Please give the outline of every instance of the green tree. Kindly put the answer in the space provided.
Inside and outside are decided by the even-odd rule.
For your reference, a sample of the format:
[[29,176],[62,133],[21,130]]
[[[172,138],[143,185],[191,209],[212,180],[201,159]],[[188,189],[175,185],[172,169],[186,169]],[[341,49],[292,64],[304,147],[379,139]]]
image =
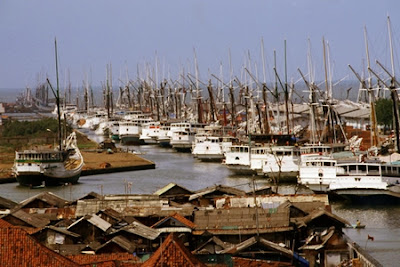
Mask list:
[[375,106],[377,121],[378,124],[390,128],[392,128],[393,118],[393,103],[391,99],[381,98],[375,102]]
[[3,137],[28,136],[46,136],[50,135],[47,129],[48,129],[52,132],[56,133],[58,128],[58,120],[51,118],[47,118],[36,121],[8,121],[4,123],[3,128]]

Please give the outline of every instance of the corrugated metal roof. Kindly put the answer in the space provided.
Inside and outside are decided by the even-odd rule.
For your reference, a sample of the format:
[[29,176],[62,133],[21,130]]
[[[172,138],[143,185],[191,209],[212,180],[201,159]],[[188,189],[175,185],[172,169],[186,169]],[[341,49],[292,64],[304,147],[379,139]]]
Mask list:
[[251,246],[255,244],[259,244],[265,247],[269,248],[285,255],[290,258],[293,257],[293,253],[291,250],[281,246],[273,242],[272,242],[260,237],[258,241],[256,237],[252,237],[242,242],[224,250],[219,252],[219,254],[226,254],[226,253],[230,254],[234,254],[239,253],[247,249]]
[[[310,203],[317,202],[319,207],[321,202],[325,204],[325,205],[329,205],[328,195],[324,194],[307,194],[285,195],[274,194],[270,195],[256,196],[256,201],[258,205],[264,205],[270,206],[279,205],[287,201],[289,201],[294,204],[295,203],[302,203],[306,202]],[[227,198],[225,197],[220,197],[216,199],[216,208],[219,209],[225,208],[227,206],[232,208],[237,207],[254,207],[254,196],[231,196]]]
[[134,249],[134,246],[129,240],[122,236],[115,236],[110,240],[98,247],[95,251],[97,252],[104,249],[105,248],[111,243],[113,243],[119,246],[125,250],[130,253],[132,253]]
[[306,225],[310,222],[317,218],[322,216],[326,216],[343,225],[343,226],[350,225],[350,223],[346,220],[324,209],[320,209],[312,211],[309,215],[308,215],[304,217],[291,219],[300,226],[302,225]]
[[254,235],[258,233],[261,234],[271,233],[284,232],[293,231],[294,228],[291,226],[287,226],[289,227],[278,227],[266,228],[258,229],[255,227],[251,229],[242,229],[240,228],[232,230],[230,229],[226,230],[216,229],[209,229],[191,231],[193,235],[202,235],[207,232],[208,233],[215,235]]
[[189,201],[199,198],[199,197],[207,195],[214,192],[219,191],[227,194],[228,195],[239,195],[243,196],[247,193],[243,191],[235,188],[221,185],[214,185],[216,186],[208,187],[206,188],[198,191],[194,194],[189,197]]
[[78,234],[67,230],[67,229],[54,226],[47,226],[44,228],[39,230],[38,232],[42,231],[46,229],[49,229],[59,233],[63,233],[62,234],[70,236],[75,238],[79,238],[81,236]]
[[92,215],[87,221],[96,226],[105,232],[106,231],[112,226],[111,224],[104,220],[100,217],[96,215]]
[[[146,195],[142,197],[136,195],[132,196],[127,195],[125,196],[105,196],[104,200],[92,199],[78,200],[76,208],[76,217],[87,215],[85,214],[93,214],[105,208],[111,208],[119,212],[124,212],[124,216],[125,215],[128,216],[125,212],[134,211],[144,209],[145,214],[151,214],[146,211],[146,209],[155,209],[159,210],[163,207],[168,205],[168,200],[164,199],[159,199],[159,197],[155,195]],[[133,216],[137,215],[134,213],[129,215]]]
[[156,195],[160,196],[164,194],[173,188],[176,187],[184,191],[185,193],[190,194],[193,192],[181,186],[174,183],[169,183],[169,184],[158,190],[153,194]]
[[111,233],[109,234],[114,235],[124,231],[130,233],[140,236],[147,239],[152,240],[156,239],[159,235],[161,233],[157,230],[149,227],[145,225],[135,221],[130,224]]
[[45,219],[42,218],[36,215],[27,213],[22,210],[18,210],[14,212],[3,217],[3,219],[7,217],[8,216],[13,216],[32,226],[37,228],[41,228],[49,224],[50,222],[49,220]]
[[275,229],[283,227],[289,227],[290,219],[290,209],[287,205],[270,209],[256,208],[235,208],[225,209],[203,210],[195,211],[194,216],[195,217],[196,231],[202,230],[211,231],[215,230],[220,231],[224,231],[231,232],[229,231],[241,232],[244,230],[251,230],[251,231],[274,228]]
[[157,228],[157,230],[161,233],[174,233],[172,232],[181,233],[191,233],[192,231],[192,229],[187,227],[164,227],[162,228]]
[[2,208],[8,209],[12,209],[17,206],[17,203],[11,200],[4,198],[0,196],[0,209],[4,209]]
[[212,237],[192,252],[195,254],[203,254],[204,252],[207,254],[211,253],[212,254],[218,254],[218,251],[213,252],[215,251],[209,252],[206,247],[206,246],[213,243],[222,248],[220,251],[224,250],[225,249],[231,248],[234,244],[228,242],[224,242],[219,238],[216,236],[214,236]]
[[[325,245],[334,234],[336,230],[332,229],[330,230],[329,230],[327,234],[323,235],[319,234],[314,234],[308,238],[306,240],[306,244],[300,247],[299,250],[318,250],[324,247]],[[319,242],[315,241],[317,240],[316,235],[320,236]]]
[[71,229],[72,228],[76,225],[80,223],[81,221],[85,220],[94,225],[100,229],[105,232],[112,226],[111,224],[104,220],[100,217],[94,214],[93,215],[89,215],[82,217],[68,227],[67,229]]
[[66,200],[61,198],[58,196],[50,192],[43,192],[39,194],[31,197],[21,202],[20,203],[20,207],[22,208],[26,206],[30,203],[38,199],[44,202],[49,204],[50,206],[57,207],[61,208],[69,204],[69,201]]

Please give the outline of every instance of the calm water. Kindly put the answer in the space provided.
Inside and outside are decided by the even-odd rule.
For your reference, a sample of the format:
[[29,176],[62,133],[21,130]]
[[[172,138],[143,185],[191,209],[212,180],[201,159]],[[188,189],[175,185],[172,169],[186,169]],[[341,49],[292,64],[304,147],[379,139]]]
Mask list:
[[[203,163],[195,159],[188,153],[178,153],[171,149],[161,148],[157,146],[136,146],[130,148],[142,153],[142,157],[146,158],[156,163],[156,169],[81,177],[78,185],[37,189],[31,189],[19,186],[15,183],[0,185],[0,195],[4,197],[18,202],[45,191],[49,191],[67,200],[72,200],[83,196],[92,191],[105,194],[122,194],[126,193],[151,194],[171,182],[176,183],[190,190],[198,190],[215,184],[219,184],[236,187],[245,191],[250,191],[251,187],[252,177],[232,175],[228,169],[219,163]],[[332,207],[335,214],[353,223],[358,219],[366,225],[366,229],[345,229],[345,233],[385,266],[397,266],[400,261],[400,206],[364,206],[339,203],[334,203]],[[283,185],[279,187],[279,193],[295,193],[295,185]],[[266,180],[256,179],[257,188],[268,185]],[[307,189],[300,188],[297,192],[302,193],[308,193]],[[374,236],[374,241],[367,241],[367,235]],[[132,185],[129,190],[128,183]]]

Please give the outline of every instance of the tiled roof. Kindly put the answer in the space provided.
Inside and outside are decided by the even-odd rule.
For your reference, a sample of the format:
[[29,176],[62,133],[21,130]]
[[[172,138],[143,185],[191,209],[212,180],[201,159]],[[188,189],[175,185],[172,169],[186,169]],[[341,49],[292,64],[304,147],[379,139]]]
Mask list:
[[162,266],[166,267],[173,266],[187,267],[192,266],[199,266],[201,267],[206,266],[198,260],[195,256],[191,254],[188,250],[175,235],[174,233],[171,233],[153,255],[144,263],[143,263],[142,267],[153,267]]
[[8,228],[0,228],[0,252],[1,266],[7,267],[20,266],[25,266],[58,267],[56,266],[65,267],[65,266],[72,267],[80,265],[51,250],[37,242],[34,238],[30,237],[25,231],[17,227],[12,227]]
[[91,264],[95,263],[97,264],[101,262],[116,261],[129,261],[137,264],[138,260],[139,261],[138,257],[134,256],[133,254],[127,253],[110,253],[106,254],[92,255],[85,254],[70,256],[68,256],[68,258],[77,263],[82,265],[85,264]]
[[0,219],[0,229],[3,228],[12,227],[13,225],[6,221],[2,219]]

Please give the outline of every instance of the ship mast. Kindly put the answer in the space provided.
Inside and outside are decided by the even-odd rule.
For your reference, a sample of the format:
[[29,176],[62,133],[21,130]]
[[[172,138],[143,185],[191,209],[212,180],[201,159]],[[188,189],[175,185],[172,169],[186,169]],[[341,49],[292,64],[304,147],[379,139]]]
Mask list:
[[[372,80],[371,73],[370,71],[367,72],[369,73],[368,78],[368,86],[367,90],[369,98],[370,104],[370,109],[371,129],[371,146],[375,147],[379,146],[378,145],[377,124],[375,106],[375,96],[372,91]],[[365,27],[364,30],[364,35],[366,50],[367,64],[368,70],[370,69],[370,61],[368,44],[367,39],[367,32]]]
[[58,62],[58,61],[57,42],[56,37],[55,40],[55,55],[56,73],[56,87],[57,85],[56,92],[56,103],[57,107],[58,125],[58,134],[59,148],[61,151],[62,147],[62,138],[61,119],[60,103],[59,90],[59,81]]

